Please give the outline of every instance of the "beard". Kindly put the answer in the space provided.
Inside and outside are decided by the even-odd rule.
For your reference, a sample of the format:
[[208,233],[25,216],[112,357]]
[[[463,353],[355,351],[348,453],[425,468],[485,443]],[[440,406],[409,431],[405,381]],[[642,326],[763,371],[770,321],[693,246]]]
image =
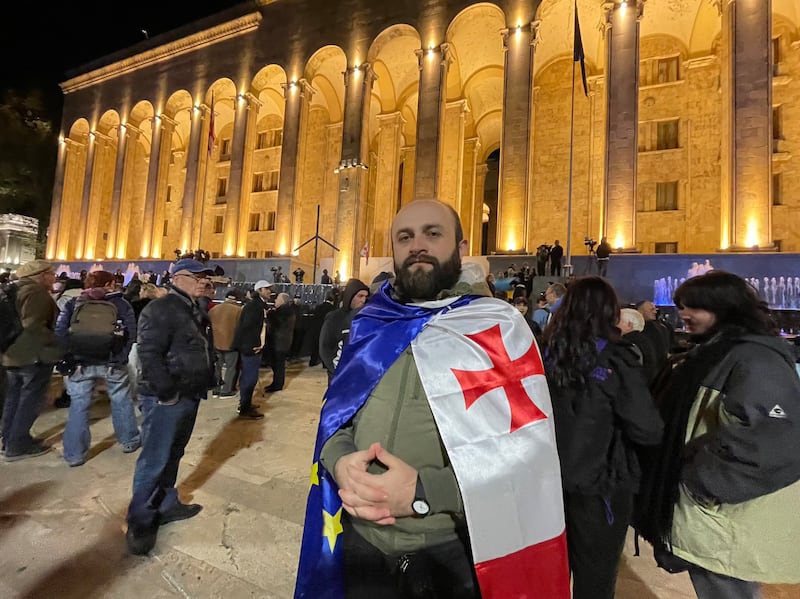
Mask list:
[[[452,288],[458,281],[461,271],[461,261],[459,251],[456,247],[450,257],[442,263],[436,258],[427,254],[421,254],[407,258],[401,265],[395,262],[396,279],[394,285],[399,295],[404,299],[431,300],[436,299],[441,291]],[[429,271],[422,268],[411,270],[411,266],[419,262],[431,264],[433,268]]]

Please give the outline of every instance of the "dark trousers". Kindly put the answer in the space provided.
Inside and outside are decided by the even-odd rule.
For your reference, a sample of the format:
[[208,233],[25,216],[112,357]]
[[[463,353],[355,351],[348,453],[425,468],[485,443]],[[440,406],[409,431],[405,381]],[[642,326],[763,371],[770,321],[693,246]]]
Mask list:
[[555,263],[551,261],[550,271],[550,275],[553,276],[561,276],[562,266],[560,260],[559,261]]
[[175,487],[179,464],[192,433],[196,419],[200,398],[183,397],[173,405],[160,405],[157,397],[140,395],[139,400],[143,415],[142,430],[142,448],[136,464],[133,480],[133,495],[129,505],[127,519],[128,525],[139,530],[151,530],[158,526],[158,515],[173,506],[178,500],[177,491]]
[[252,397],[259,378],[259,370],[262,358],[260,354],[249,356],[241,355],[240,394],[239,407],[240,411],[247,410],[252,404]]
[[469,549],[459,540],[425,549],[423,552],[396,556],[387,556],[363,539],[350,525],[349,520],[344,520],[344,542],[345,586],[347,599],[480,599],[481,595],[475,577]]
[[565,493],[565,509],[569,560],[573,582],[573,599],[610,599],[614,598],[618,564],[624,545],[625,537],[632,513],[633,498],[631,491],[621,490],[606,498],[596,495],[585,495],[574,493]]
[[273,390],[279,390],[283,389],[285,382],[285,370],[286,366],[287,352],[283,351],[270,350],[270,361],[273,374],[273,380],[269,387]]
[[28,449],[34,442],[29,430],[37,418],[45,402],[53,366],[40,364],[7,369],[7,389],[2,424],[3,443],[8,456],[21,453]]
[[2,419],[3,409],[5,402],[7,391],[7,376],[6,369],[0,365],[0,420]]
[[688,571],[698,599],[759,599],[761,596],[759,583],[746,581],[711,572],[697,566],[691,566]]
[[607,274],[607,270],[609,258],[597,258],[598,274],[604,278]]

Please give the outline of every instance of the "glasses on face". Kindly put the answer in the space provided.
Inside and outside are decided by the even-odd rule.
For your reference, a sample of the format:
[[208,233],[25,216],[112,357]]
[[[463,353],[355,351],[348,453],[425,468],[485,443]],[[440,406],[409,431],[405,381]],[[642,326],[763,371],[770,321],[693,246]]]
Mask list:
[[204,276],[199,276],[192,274],[185,273],[181,273],[177,275],[174,276],[183,276],[191,278],[197,283],[204,282],[206,281],[208,277]]

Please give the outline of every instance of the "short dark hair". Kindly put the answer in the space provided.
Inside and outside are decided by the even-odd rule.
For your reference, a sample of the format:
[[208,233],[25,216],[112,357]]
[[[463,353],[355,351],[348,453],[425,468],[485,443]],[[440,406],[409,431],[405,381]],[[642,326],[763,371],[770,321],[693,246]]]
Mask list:
[[736,328],[749,333],[767,335],[774,334],[774,328],[765,302],[759,298],[754,288],[747,281],[735,274],[720,270],[714,270],[704,274],[689,278],[677,288],[673,295],[673,300],[677,308],[685,307],[705,310],[714,314],[716,318],[715,330]]

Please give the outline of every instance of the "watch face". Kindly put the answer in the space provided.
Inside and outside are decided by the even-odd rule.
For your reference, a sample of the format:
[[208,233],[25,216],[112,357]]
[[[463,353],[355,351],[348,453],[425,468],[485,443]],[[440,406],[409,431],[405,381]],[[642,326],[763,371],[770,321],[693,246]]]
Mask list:
[[425,500],[421,499],[417,499],[413,501],[412,506],[413,511],[418,515],[424,516],[428,514],[430,510],[430,506]]

